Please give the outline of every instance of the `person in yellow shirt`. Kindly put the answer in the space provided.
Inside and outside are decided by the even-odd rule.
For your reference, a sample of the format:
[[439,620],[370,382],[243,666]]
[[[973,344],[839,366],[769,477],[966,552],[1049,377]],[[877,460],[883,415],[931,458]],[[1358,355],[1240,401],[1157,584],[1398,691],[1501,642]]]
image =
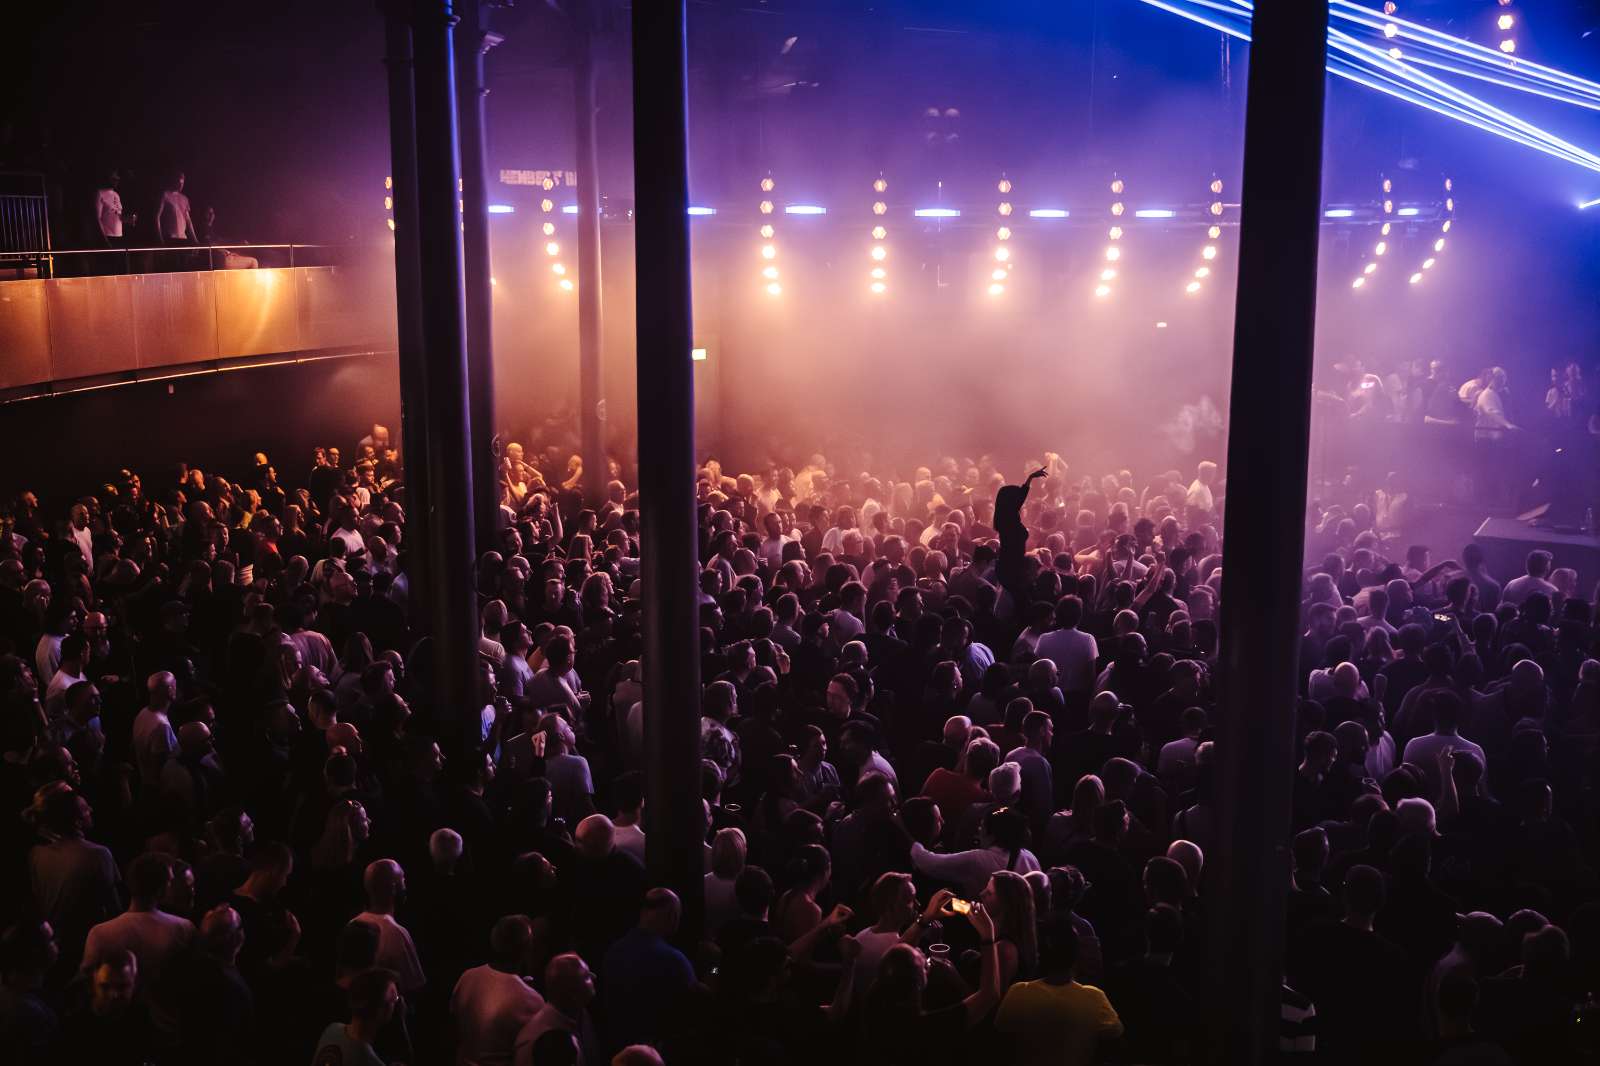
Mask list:
[[1077,936],[1069,932],[1041,944],[1042,978],[1013,984],[1003,999],[994,1020],[997,1030],[1013,1038],[1018,1066],[1088,1066],[1095,1061],[1102,1042],[1122,1036],[1123,1024],[1105,994],[1098,987],[1078,983],[1074,978],[1078,952]]

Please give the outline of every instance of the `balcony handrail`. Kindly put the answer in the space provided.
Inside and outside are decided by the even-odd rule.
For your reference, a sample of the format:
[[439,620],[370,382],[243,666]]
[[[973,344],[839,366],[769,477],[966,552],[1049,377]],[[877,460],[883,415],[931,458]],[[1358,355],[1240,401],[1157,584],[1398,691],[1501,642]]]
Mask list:
[[141,252],[173,252],[180,251],[251,249],[344,248],[350,245],[314,243],[252,243],[231,242],[220,245],[177,244],[126,248],[118,247],[98,248],[27,250],[7,251],[2,254],[26,257],[61,257],[77,255],[122,254]]

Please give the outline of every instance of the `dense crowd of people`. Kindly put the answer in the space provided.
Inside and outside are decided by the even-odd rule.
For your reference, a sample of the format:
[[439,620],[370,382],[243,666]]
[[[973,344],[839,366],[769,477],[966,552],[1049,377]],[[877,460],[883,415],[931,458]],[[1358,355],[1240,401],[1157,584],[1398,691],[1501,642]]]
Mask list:
[[[474,581],[481,602],[480,689],[469,708],[430,706],[430,643],[412,630],[403,470],[385,429],[376,426],[352,453],[321,449],[302,484],[286,485],[264,455],[237,481],[183,465],[157,485],[126,469],[58,515],[22,495],[0,529],[0,855],[0,1046],[22,1063],[606,1064],[1191,1063],[1210,1052],[1209,856],[1217,836],[1213,743],[1225,477],[1211,461],[1188,473],[1084,475],[1047,453],[1013,484],[988,456],[875,475],[812,458],[735,477],[709,461],[700,476],[704,930],[685,943],[681,900],[646,876],[640,605],[638,500],[613,467],[604,501],[583,501],[581,463],[558,446],[505,449],[498,545],[449,580]],[[1548,1063],[1596,1060],[1600,927],[1593,855],[1600,833],[1600,678],[1593,597],[1548,553],[1534,552],[1524,574],[1491,576],[1474,545],[1446,561],[1405,540],[1405,494],[1394,486],[1319,500],[1309,518],[1299,705],[1261,710],[1296,717],[1294,778],[1281,1047],[1338,1063]]]

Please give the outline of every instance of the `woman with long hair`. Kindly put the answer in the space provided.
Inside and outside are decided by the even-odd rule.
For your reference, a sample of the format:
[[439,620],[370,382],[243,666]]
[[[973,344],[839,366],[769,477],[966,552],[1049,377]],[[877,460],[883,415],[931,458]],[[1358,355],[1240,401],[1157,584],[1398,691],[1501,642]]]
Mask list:
[[773,933],[786,943],[793,943],[819,925],[824,914],[816,897],[826,890],[831,878],[831,861],[827,850],[819,845],[804,845],[798,851],[788,865],[787,879],[790,886],[778,899],[772,910],[771,923]]
[[368,635],[358,630],[352,632],[346,640],[340,659],[339,670],[333,679],[337,705],[342,709],[359,702],[362,695],[361,683],[364,671],[376,660]]
[[999,959],[1001,991],[1009,987],[1015,980],[1031,978],[1037,970],[1039,955],[1036,911],[1034,893],[1023,875],[1012,871],[997,871],[977,899],[993,916]]
[[1047,823],[1042,849],[1047,861],[1052,861],[1072,846],[1091,838],[1094,812],[1105,802],[1105,788],[1100,778],[1094,774],[1086,774],[1080,777],[1073,790],[1070,808],[1053,814]]

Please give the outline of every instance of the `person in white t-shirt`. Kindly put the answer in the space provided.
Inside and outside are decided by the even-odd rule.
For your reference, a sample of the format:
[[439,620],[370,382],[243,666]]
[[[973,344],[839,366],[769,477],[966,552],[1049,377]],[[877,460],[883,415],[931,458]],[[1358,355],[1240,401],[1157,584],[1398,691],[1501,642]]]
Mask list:
[[1098,647],[1094,636],[1077,628],[1084,613],[1083,601],[1075,595],[1061,597],[1056,606],[1055,617],[1057,628],[1039,637],[1035,652],[1037,658],[1050,660],[1056,664],[1061,690],[1066,693],[1089,692],[1094,684],[1094,669],[1098,656]]
[[158,233],[163,243],[193,243],[196,237],[189,198],[183,192],[186,178],[182,172],[176,172],[164,191],[159,202],[157,217]]
[[132,727],[132,749],[141,779],[148,787],[154,787],[159,778],[164,763],[177,750],[177,738],[167,714],[176,699],[176,679],[172,673],[163,671],[151,675],[147,680],[148,704],[136,714]]
[[544,1007],[544,999],[521,974],[529,959],[533,946],[533,928],[525,915],[515,914],[500,918],[490,934],[490,963],[464,971],[453,990],[450,1009],[457,1031],[456,1066],[511,1066],[518,1032]]
[[119,191],[121,176],[118,171],[114,170],[109,174],[105,185],[97,190],[95,206],[96,221],[104,243],[108,246],[117,246],[123,243],[125,225],[130,228],[136,224],[137,217],[134,213],[125,213]]
[[614,847],[631,855],[643,866],[646,861],[646,847],[645,834],[641,825],[644,800],[642,775],[636,771],[630,771],[619,776],[613,784],[613,797],[618,811],[613,821],[614,831]]
[[392,859],[380,859],[368,865],[363,879],[369,907],[353,920],[375,925],[380,933],[375,964],[395,972],[402,994],[411,995],[425,987],[426,979],[414,943],[408,931],[395,920],[394,914],[405,891],[405,876],[400,864]]
[[171,857],[151,852],[137,857],[130,865],[128,875],[130,898],[128,910],[117,917],[92,927],[85,942],[80,972],[91,975],[102,961],[124,950],[132,952],[138,961],[138,993],[149,1005],[158,1024],[173,1022],[173,1014],[153,993],[159,988],[163,970],[187,951],[194,937],[194,927],[190,920],[161,911],[159,903],[172,880]]

